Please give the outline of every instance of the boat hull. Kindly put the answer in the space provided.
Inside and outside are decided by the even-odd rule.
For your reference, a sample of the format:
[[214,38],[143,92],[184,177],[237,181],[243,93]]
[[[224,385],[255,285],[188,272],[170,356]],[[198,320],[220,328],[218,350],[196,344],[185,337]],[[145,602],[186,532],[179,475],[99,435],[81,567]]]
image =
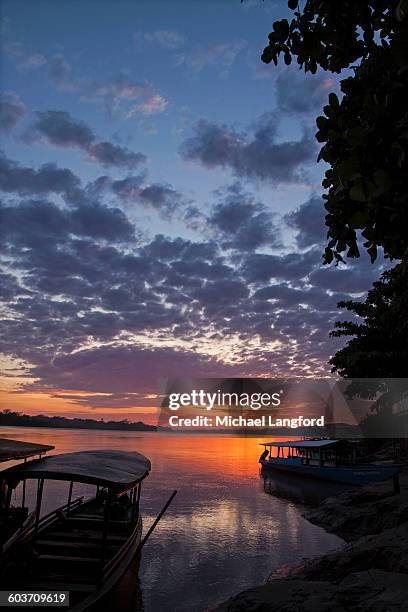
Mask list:
[[[135,522],[128,532],[127,521],[113,519],[109,524],[107,536],[107,558],[102,572],[101,560],[93,558],[97,554],[101,554],[102,546],[102,522],[96,514],[101,503],[95,498],[83,503],[81,498],[71,502],[71,512],[65,506],[47,515],[40,520],[37,536],[34,531],[34,524],[27,528],[7,546],[7,555],[3,555],[0,564],[0,587],[36,591],[56,589],[70,591],[70,604],[68,609],[73,612],[99,612],[104,609],[138,610],[141,606],[140,589],[138,581],[138,572],[140,561],[140,547],[142,531],[142,518],[139,512]],[[13,567],[14,549],[19,547],[20,542],[24,542],[27,551],[35,551],[34,556],[28,561],[24,570],[18,571]],[[113,538],[120,539],[120,544],[113,550],[114,542]],[[93,553],[83,551],[90,545]],[[40,562],[48,564],[40,567]],[[51,547],[51,551],[43,549]]]
[[303,476],[336,482],[353,485],[361,486],[372,483],[385,481],[395,476],[400,473],[401,468],[397,466],[365,465],[358,465],[350,467],[328,467],[312,466],[296,463],[289,459],[279,459],[265,460],[263,459],[259,461],[265,468],[275,470],[284,471]]
[[99,589],[83,601],[72,607],[68,607],[70,612],[100,612],[100,610],[139,610],[142,606],[141,601],[140,586],[138,581],[138,577],[141,555],[139,548],[142,532],[142,519],[140,515],[132,540],[126,552],[122,557],[116,568],[108,578],[104,580]]

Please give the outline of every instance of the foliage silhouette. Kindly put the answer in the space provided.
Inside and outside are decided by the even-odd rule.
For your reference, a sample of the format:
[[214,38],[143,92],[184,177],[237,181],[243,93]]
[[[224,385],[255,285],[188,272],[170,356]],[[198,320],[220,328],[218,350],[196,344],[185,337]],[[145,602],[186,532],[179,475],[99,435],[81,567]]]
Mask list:
[[319,157],[330,165],[323,182],[327,211],[328,241],[324,256],[325,263],[344,261],[344,251],[347,257],[359,257],[358,230],[364,239],[364,247],[375,262],[379,246],[383,248],[385,256],[394,259],[403,259],[408,253],[408,195],[406,185],[408,170],[407,146],[408,134],[408,108],[406,102],[408,95],[408,0],[343,0],[337,3],[330,0],[307,0],[302,10],[297,0],[289,0],[288,7],[295,13],[291,22],[285,19],[275,22],[262,58],[264,62],[277,64],[281,55],[288,66],[295,57],[298,65],[307,72],[316,73],[319,67],[337,74],[348,68],[353,73],[341,81],[342,99],[331,93],[323,115],[317,118],[317,140],[323,144]]

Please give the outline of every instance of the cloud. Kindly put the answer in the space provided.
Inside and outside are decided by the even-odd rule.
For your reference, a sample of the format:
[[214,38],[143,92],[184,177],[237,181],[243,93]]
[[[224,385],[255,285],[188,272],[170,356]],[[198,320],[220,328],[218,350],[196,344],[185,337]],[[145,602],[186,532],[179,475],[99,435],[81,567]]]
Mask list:
[[64,147],[76,147],[86,149],[90,146],[95,139],[95,136],[92,130],[84,121],[73,118],[69,112],[48,110],[50,111],[37,112],[35,121],[32,126],[32,138],[43,138],[53,145]]
[[125,242],[134,239],[134,228],[120,209],[105,206],[98,203],[89,204],[69,209],[62,209],[52,203],[45,200],[29,200],[16,205],[0,204],[0,215],[2,228],[1,241],[4,248],[18,249],[23,248],[38,248],[47,240],[54,240],[66,245],[71,239],[72,235],[92,238],[96,240],[106,240],[114,242]]
[[[159,234],[150,238],[143,234],[122,208],[134,203],[162,212],[185,211],[186,198],[169,184],[147,183],[144,173],[115,178],[103,175],[85,187],[70,170],[47,163],[36,168],[16,163],[3,156],[0,160],[0,176],[3,192],[12,195],[0,208],[2,277],[4,294],[4,316],[0,323],[0,341],[5,355],[24,361],[26,381],[24,390],[47,392],[68,396],[81,405],[98,406],[144,405],[144,394],[156,391],[156,376],[224,376],[318,373],[329,371],[325,365],[338,340],[327,340],[338,314],[336,303],[358,290],[366,291],[380,270],[370,268],[367,259],[347,270],[322,268],[316,227],[321,201],[314,197],[284,218],[295,231],[301,252],[272,255],[269,248],[281,245],[277,220],[260,200],[237,183],[216,192],[214,203],[200,213],[200,237],[195,240]],[[74,146],[89,155],[98,142],[91,127],[68,114],[55,111],[35,117],[40,127],[35,137],[59,146]],[[270,119],[255,126],[254,136],[234,133],[240,147],[264,140],[262,129],[277,139],[276,124]],[[102,152],[123,164],[111,149]],[[97,396],[101,391],[109,395],[100,401]],[[85,391],[92,394],[88,399],[80,395]]]
[[212,261],[217,259],[218,251],[218,247],[215,242],[191,242],[180,237],[171,239],[161,234],[157,234],[151,242],[143,247],[143,253],[149,257],[163,261],[167,261],[178,260],[191,262],[197,260]]
[[129,169],[133,169],[138,167],[146,161],[146,156],[141,153],[136,153],[124,147],[106,141],[90,145],[87,149],[89,159],[106,167],[120,167]]
[[323,107],[326,102],[329,92],[337,88],[337,82],[332,78],[328,77],[326,73],[313,75],[309,73],[305,75],[296,68],[290,68],[281,71],[276,80],[276,98],[278,111],[291,114],[301,114],[310,112]]
[[306,288],[293,288],[284,282],[274,284],[264,287],[255,292],[253,298],[263,304],[265,300],[270,301],[286,308],[291,308],[301,304],[316,308],[321,312],[336,312],[336,306],[338,301],[349,298],[346,293],[338,293],[334,296],[328,294],[324,288],[318,288],[312,287]]
[[137,44],[144,42],[161,47],[168,50],[173,50],[181,47],[184,43],[184,37],[176,31],[172,30],[156,30],[154,31],[142,32],[140,31],[135,34],[134,39]]
[[315,153],[315,144],[305,133],[300,141],[288,141],[282,142],[277,139],[277,118],[271,114],[266,114],[261,117],[255,126],[253,134],[239,133],[229,127],[204,120],[199,121],[195,126],[191,137],[184,141],[180,150],[181,156],[186,160],[197,161],[207,168],[212,169],[219,167],[224,168],[230,168],[236,176],[276,183],[296,181],[300,179],[300,167],[311,160]]
[[149,244],[144,247],[143,251],[146,255],[157,259],[166,261],[167,260],[178,259],[188,244],[190,244],[189,242],[180,237],[176,239],[170,239],[159,233]]
[[223,310],[224,305],[247,299],[249,295],[249,290],[245,283],[239,280],[221,278],[216,281],[207,281],[203,286],[196,289],[192,292],[193,298],[199,300],[201,304],[204,308],[210,308],[212,313],[215,311]]
[[321,262],[321,251],[317,248],[313,248],[304,253],[292,253],[285,255],[274,255],[258,253],[251,254],[243,260],[242,269],[243,276],[250,282],[267,282],[272,279],[289,280],[298,280],[303,279],[309,275]]
[[5,51],[17,67],[18,70],[23,71],[34,70],[46,64],[47,60],[41,53],[32,53],[28,51],[23,43],[17,42],[9,42],[4,45]]
[[9,300],[13,299],[17,296],[31,293],[28,291],[23,289],[19,284],[17,278],[13,275],[9,273],[0,273],[0,295],[1,299],[5,300]]
[[177,209],[185,206],[186,202],[186,198],[169,184],[151,183],[146,182],[146,177],[144,173],[139,175],[130,175],[122,179],[114,180],[107,176],[102,176],[88,186],[87,191],[91,197],[99,197],[104,193],[109,192],[114,194],[125,207],[136,204],[142,207],[157,210],[164,218],[170,218]]
[[81,235],[86,235],[98,239],[102,239],[115,242],[129,241],[134,238],[134,228],[122,210],[118,208],[108,207],[99,203],[94,203],[74,208],[69,214],[69,220],[73,233]]
[[127,73],[122,73],[114,78],[101,82],[91,82],[84,86],[84,92],[82,96],[82,100],[90,102],[96,102],[102,104],[110,113],[119,112],[127,119],[138,113],[146,115],[151,115],[164,112],[167,107],[168,103],[167,99],[155,90],[151,84],[134,81]]
[[151,115],[157,113],[162,113],[166,108],[168,103],[166,99],[162,96],[157,94],[153,94],[144,101],[134,107],[128,112],[128,116],[131,116],[135,111],[139,111],[146,115]]
[[19,69],[23,71],[28,70],[36,69],[46,64],[47,62],[46,58],[41,54],[35,53],[25,57],[23,61],[19,65]]
[[182,195],[170,186],[159,184],[152,184],[145,187],[140,191],[139,196],[141,202],[149,205],[158,210],[166,211],[169,215],[175,210],[182,200]]
[[18,164],[8,158],[0,150],[0,189],[5,192],[12,193],[17,193],[21,195],[39,195],[53,193],[60,193],[68,197],[76,195],[80,185],[79,179],[70,170],[58,168],[55,164],[45,164],[36,169]]
[[[160,234],[139,246],[132,236],[135,228],[122,211],[98,204],[65,209],[45,201],[39,200],[3,206],[1,224],[4,229],[3,253],[12,264],[17,276],[7,279],[6,304],[12,315],[0,323],[0,339],[5,353],[26,361],[29,373],[37,382],[27,381],[25,390],[108,393],[110,406],[121,406],[125,402],[143,404],[143,397],[127,398],[123,395],[155,391],[154,377],[201,375],[215,376],[281,372],[300,373],[309,367],[318,370],[329,356],[327,338],[336,316],[336,302],[344,294],[329,295],[324,286],[305,281],[320,265],[320,251],[312,248],[308,253],[275,256],[258,253],[243,254],[242,263],[228,260],[215,241],[193,242],[180,237],[170,238]],[[98,406],[98,397],[93,397],[88,405]],[[222,214],[216,223],[225,228]],[[258,208],[253,204],[250,214],[258,214]],[[246,218],[247,212],[241,212],[241,220]],[[87,401],[79,397],[72,401]],[[267,344],[274,341],[273,349]]]
[[285,215],[285,220],[289,227],[297,230],[296,240],[299,248],[303,249],[317,244],[322,245],[325,243],[325,239],[327,232],[327,228],[325,225],[325,216],[326,212],[324,208],[324,201],[319,197],[313,197],[295,210]]
[[7,92],[3,93],[0,93],[0,132],[9,133],[17,123],[25,114],[26,110],[24,105],[16,94],[12,92]]
[[[31,70],[47,65],[47,75],[50,81],[58,90],[66,92],[81,91],[81,101],[101,103],[107,109],[109,113],[120,112],[124,118],[129,118],[138,113],[148,116],[164,112],[168,105],[168,100],[162,95],[149,83],[143,83],[135,81],[126,73],[121,73],[114,77],[101,82],[75,76],[72,66],[63,53],[57,53],[48,59],[40,53],[28,53],[22,43],[15,42],[6,44],[7,52],[19,70]],[[176,34],[169,31],[158,31],[147,35],[146,39],[150,42],[162,40],[162,45],[176,44]]]
[[168,105],[168,100],[162,95],[149,83],[144,83],[133,80],[127,73],[121,73],[114,77],[101,81],[75,77],[72,67],[63,54],[57,54],[50,60],[48,68],[48,75],[51,82],[59,89],[63,91],[70,91],[81,90],[81,101],[101,104],[110,113],[120,113],[123,118],[129,118],[138,113],[148,116],[164,112]]
[[22,248],[40,244],[44,238],[54,236],[55,241],[67,235],[66,216],[60,209],[50,202],[33,200],[28,202],[24,202],[17,206],[2,204],[0,209],[1,221],[1,243],[5,249],[9,246],[15,248]]
[[386,267],[391,267],[389,261],[384,261],[383,256],[378,258],[374,265],[370,262],[369,256],[364,251],[358,260],[348,261],[346,265],[341,264],[337,267],[331,266],[322,266],[315,270],[310,276],[310,281],[314,286],[324,288],[335,292],[354,293],[362,293],[371,287],[372,283],[377,280]]
[[252,195],[244,192],[239,184],[233,184],[222,196],[220,201],[214,206],[210,215],[207,219],[207,224],[219,234],[224,246],[241,251],[252,251],[264,246],[273,247],[282,246],[279,226],[275,224],[272,213],[266,209],[262,203],[256,201]]
[[178,55],[177,60],[177,65],[185,66],[192,75],[197,75],[205,69],[209,67],[215,67],[221,77],[225,78],[228,74],[238,55],[246,47],[246,42],[242,40],[237,40],[228,42],[215,44],[210,44],[206,46],[196,46],[189,52]]
[[[84,350],[74,354],[58,357],[54,361],[52,368],[47,365],[36,367],[35,375],[39,377],[42,381],[39,386],[43,389],[47,388],[64,388],[68,379],[74,381],[73,389],[93,392],[124,393],[144,393],[159,392],[159,380],[170,377],[190,376],[215,377],[230,375],[235,371],[231,366],[219,364],[216,359],[198,355],[188,350],[176,350],[166,347],[161,348],[135,347],[118,347],[114,346]],[[137,372],[138,383],[135,387],[135,372]]]
[[59,89],[63,91],[73,91],[79,88],[79,83],[74,77],[72,68],[70,64],[62,53],[58,53],[51,58],[48,67],[48,76],[51,82]]
[[127,148],[108,142],[95,142],[96,137],[93,131],[84,121],[75,119],[66,111],[50,111],[36,112],[36,119],[26,133],[26,141],[45,141],[60,147],[71,147],[78,148],[86,152],[89,160],[107,167],[119,167],[133,169],[144,163],[147,159],[143,154],[134,152]]
[[97,181],[98,185],[95,185],[99,191],[109,189],[119,198],[124,202],[130,203],[136,201],[139,196],[141,189],[143,188],[145,176],[143,175],[131,175],[122,179],[112,180],[108,177],[100,177]]

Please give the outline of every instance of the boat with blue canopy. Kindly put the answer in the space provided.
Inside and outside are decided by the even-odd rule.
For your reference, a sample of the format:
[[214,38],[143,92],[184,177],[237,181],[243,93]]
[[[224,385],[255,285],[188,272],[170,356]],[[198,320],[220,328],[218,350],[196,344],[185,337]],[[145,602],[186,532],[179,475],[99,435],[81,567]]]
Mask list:
[[265,448],[258,461],[264,468],[285,471],[290,473],[353,485],[365,485],[371,483],[384,481],[397,476],[403,468],[395,464],[363,463],[357,463],[357,449],[355,443],[345,440],[323,439],[315,439],[311,440],[303,440],[259,443]]

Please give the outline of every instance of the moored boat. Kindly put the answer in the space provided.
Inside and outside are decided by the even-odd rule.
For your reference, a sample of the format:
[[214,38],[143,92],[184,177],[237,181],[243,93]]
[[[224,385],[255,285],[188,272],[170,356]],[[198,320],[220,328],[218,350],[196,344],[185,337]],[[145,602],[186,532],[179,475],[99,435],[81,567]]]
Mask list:
[[[7,482],[2,479],[2,472],[0,472],[0,547],[13,536],[18,536],[18,530],[26,526],[32,522],[34,518],[34,513],[28,515],[28,509],[25,505],[26,493],[25,481],[23,482],[21,507],[14,508],[11,504],[11,499],[12,489],[7,487]],[[48,452],[54,449],[54,446],[34,443],[4,438],[0,438],[0,463],[6,463],[11,461],[22,460],[25,462],[28,458],[36,457],[40,458]]]
[[[0,563],[0,589],[27,591],[60,591],[69,592],[69,609],[76,612],[103,609],[104,602],[118,586],[131,565],[135,563],[140,548],[142,529],[142,519],[139,506],[142,482],[150,472],[151,464],[147,458],[136,452],[110,451],[103,450],[71,453],[51,456],[17,465],[2,472],[2,477],[11,489],[15,489],[19,482],[33,479],[37,481],[37,498],[34,522],[21,532],[10,544],[6,543]],[[41,512],[44,484],[49,479],[69,482],[67,503],[42,517]],[[73,490],[74,482],[96,486],[95,495],[85,502],[82,496],[74,499]]]
[[[353,485],[364,485],[375,482],[380,482],[398,475],[401,471],[401,467],[397,465],[371,464],[358,464],[356,457],[356,448],[354,444],[345,440],[318,439],[314,440],[304,440],[260,443],[265,449],[258,462],[266,468],[284,471],[299,475],[311,477]],[[276,456],[272,455],[273,448],[277,450]]]

